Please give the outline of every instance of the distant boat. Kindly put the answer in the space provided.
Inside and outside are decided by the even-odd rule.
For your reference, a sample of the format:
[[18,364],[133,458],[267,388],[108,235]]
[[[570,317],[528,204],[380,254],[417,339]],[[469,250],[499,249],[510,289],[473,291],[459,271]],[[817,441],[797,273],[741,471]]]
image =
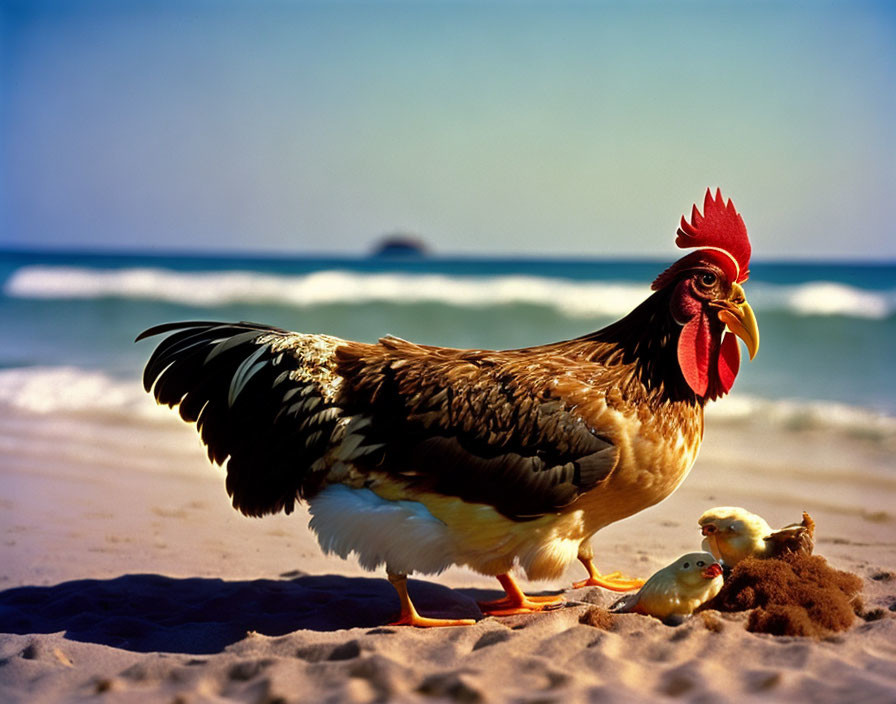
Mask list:
[[425,243],[418,237],[413,235],[397,234],[384,237],[375,247],[371,254],[374,257],[419,257],[426,256],[429,250]]

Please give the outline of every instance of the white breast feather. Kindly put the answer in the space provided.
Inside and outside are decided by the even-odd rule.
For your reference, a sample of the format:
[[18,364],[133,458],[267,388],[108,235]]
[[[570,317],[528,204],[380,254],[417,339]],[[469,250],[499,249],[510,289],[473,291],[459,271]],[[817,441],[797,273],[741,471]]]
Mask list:
[[415,501],[392,501],[381,498],[368,488],[355,489],[340,485],[332,485],[325,488],[309,502],[309,510],[312,516],[309,526],[316,534],[324,552],[337,554],[344,559],[354,552],[358,555],[360,566],[372,571],[384,564],[389,572],[396,574],[422,573],[438,574],[456,562],[453,541],[444,523],[433,516],[423,504]]

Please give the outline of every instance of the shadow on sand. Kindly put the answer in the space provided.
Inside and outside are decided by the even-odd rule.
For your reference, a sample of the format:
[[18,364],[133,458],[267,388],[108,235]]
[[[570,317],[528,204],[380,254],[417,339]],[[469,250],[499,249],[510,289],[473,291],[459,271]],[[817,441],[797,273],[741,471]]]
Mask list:
[[[397,616],[398,602],[394,589],[385,579],[287,573],[282,580],[227,581],[207,578],[181,579],[152,574],[134,574],[106,580],[76,580],[52,586],[26,586],[0,592],[0,632],[21,634],[65,632],[68,639],[142,652],[158,651],[203,654],[215,653],[244,638],[249,630],[270,636],[282,635],[301,629],[324,631],[358,627],[372,628],[385,625]],[[475,600],[499,596],[497,592],[473,589],[451,589],[424,581],[409,580],[410,593],[420,611],[431,616],[467,618],[482,617]]]

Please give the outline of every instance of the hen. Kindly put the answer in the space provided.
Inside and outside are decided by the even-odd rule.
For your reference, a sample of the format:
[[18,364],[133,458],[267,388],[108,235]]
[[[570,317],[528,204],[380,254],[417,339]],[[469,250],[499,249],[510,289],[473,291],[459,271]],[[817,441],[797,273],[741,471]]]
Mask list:
[[676,244],[694,250],[657,277],[653,294],[625,318],[601,330],[573,340],[508,351],[447,349],[386,337],[375,343],[353,342],[325,335],[298,333],[250,323],[178,322],[150,328],[137,339],[168,332],[146,365],[143,383],[161,405],[178,406],[183,420],[196,423],[211,460],[227,466],[226,486],[234,507],[250,517],[292,510],[299,499],[307,502],[313,529],[323,549],[344,557],[356,552],[361,565],[371,570],[383,565],[402,602],[398,623],[422,626],[466,624],[467,620],[430,619],[418,615],[407,593],[406,578],[411,572],[438,573],[452,565],[465,565],[481,573],[497,576],[508,596],[482,607],[486,613],[503,614],[539,610],[560,599],[526,597],[509,574],[516,564],[532,579],[557,578],[577,556],[589,570],[588,583],[626,591],[643,583],[595,571],[589,539],[601,528],[663,500],[682,482],[694,462],[702,438],[704,404],[729,392],[738,370],[740,354],[735,335],[744,340],[752,359],[759,345],[758,328],[741,286],[748,276],[750,245],[744,223],[731,201],[707,191],[702,215],[694,205],[690,222],[682,217]]

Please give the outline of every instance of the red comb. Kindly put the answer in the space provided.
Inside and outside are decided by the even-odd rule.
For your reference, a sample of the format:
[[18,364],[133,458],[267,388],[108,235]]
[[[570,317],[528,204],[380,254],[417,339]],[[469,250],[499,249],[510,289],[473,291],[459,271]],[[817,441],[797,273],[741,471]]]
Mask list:
[[728,272],[732,281],[742,283],[748,278],[751,247],[743,220],[730,199],[726,204],[718,188],[714,198],[709,187],[705,196],[702,216],[695,204],[692,208],[690,224],[682,215],[680,227],[677,232],[676,245],[681,248],[698,248],[704,250]]

